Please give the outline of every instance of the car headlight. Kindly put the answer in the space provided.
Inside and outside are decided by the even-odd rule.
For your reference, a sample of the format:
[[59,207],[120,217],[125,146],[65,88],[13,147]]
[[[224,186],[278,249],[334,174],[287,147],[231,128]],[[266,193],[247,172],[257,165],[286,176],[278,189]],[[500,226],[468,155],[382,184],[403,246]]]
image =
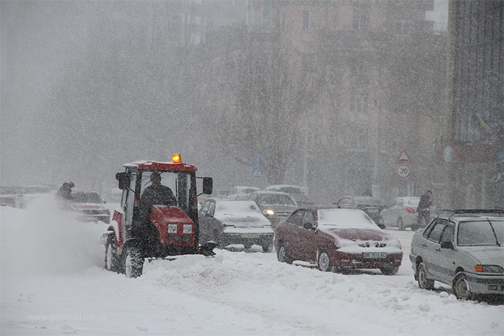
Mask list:
[[397,239],[393,239],[389,241],[388,245],[394,247],[398,247],[396,248],[402,249],[402,247],[400,241]]
[[504,272],[504,268],[498,265],[475,265],[474,268],[477,271],[475,272],[490,273],[498,273],[503,274]]
[[177,232],[177,224],[169,224],[168,227],[168,233],[171,234],[176,234]]
[[186,234],[191,234],[192,232],[192,227],[194,227],[190,224],[186,224],[184,225],[183,226],[183,233]]
[[266,209],[268,210],[264,210],[263,213],[264,215],[269,216],[273,216],[275,214],[274,210],[270,209]]

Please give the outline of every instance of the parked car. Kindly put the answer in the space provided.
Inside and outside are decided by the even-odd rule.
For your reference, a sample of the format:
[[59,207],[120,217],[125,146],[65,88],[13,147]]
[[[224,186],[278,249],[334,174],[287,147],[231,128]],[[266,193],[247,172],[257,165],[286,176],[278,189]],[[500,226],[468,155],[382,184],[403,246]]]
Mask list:
[[417,231],[412,238],[410,258],[415,277],[421,289],[433,289],[436,281],[451,286],[456,297],[464,300],[476,298],[482,295],[497,295],[502,298],[504,294],[504,224],[504,210],[456,210],[443,212],[437,217],[424,229]]
[[66,208],[70,209],[76,212],[78,220],[87,221],[101,221],[108,224],[110,221],[110,210],[105,206],[105,202],[97,192],[87,191],[72,191],[72,200],[64,201],[66,204]]
[[314,204],[314,202],[310,200],[310,198],[304,193],[303,188],[298,186],[292,185],[272,185],[265,188],[265,191],[272,191],[283,192],[288,194],[293,197],[299,207],[300,206],[309,205]]
[[[380,212],[386,227],[396,227],[403,231],[408,227],[415,232],[419,227],[417,224],[418,213],[417,208],[421,197],[399,197],[394,199],[390,207],[384,209]],[[431,204],[431,221],[438,212],[435,206]],[[426,224],[421,223],[420,227],[425,227]]]
[[253,244],[262,246],[264,252],[270,252],[272,249],[273,236],[274,232],[271,226],[271,222],[262,214],[258,207],[254,202],[249,200],[243,201],[238,201],[214,199],[207,199],[199,213],[200,241],[215,241],[221,248],[233,244],[243,244],[245,249],[249,249]]
[[384,206],[381,203],[379,199],[369,196],[345,196],[334,203],[341,208],[352,209],[359,209],[364,211],[381,229],[385,229],[385,225],[382,217],[381,212]]
[[246,200],[252,192],[259,191],[260,189],[255,187],[241,186],[234,186],[229,193],[226,198],[230,199],[231,200]]
[[389,234],[382,231],[364,211],[356,209],[342,209],[335,206],[309,206],[299,209],[292,213],[286,221],[282,221],[277,227],[274,243],[277,253],[277,257],[280,262],[292,263],[295,259],[316,264],[321,271],[359,269],[380,269],[384,275],[396,275],[401,264],[403,254],[399,240]]
[[275,228],[278,222],[283,219],[287,218],[292,212],[298,208],[297,204],[293,197],[288,194],[282,192],[264,191],[256,191],[249,196],[249,199],[254,201],[260,209],[263,215],[265,215],[271,222],[273,227]]
[[0,206],[9,206],[19,208],[24,208],[31,202],[35,199],[42,196],[47,194],[52,193],[58,188],[53,185],[34,185],[32,186],[10,187],[4,186],[0,186]]

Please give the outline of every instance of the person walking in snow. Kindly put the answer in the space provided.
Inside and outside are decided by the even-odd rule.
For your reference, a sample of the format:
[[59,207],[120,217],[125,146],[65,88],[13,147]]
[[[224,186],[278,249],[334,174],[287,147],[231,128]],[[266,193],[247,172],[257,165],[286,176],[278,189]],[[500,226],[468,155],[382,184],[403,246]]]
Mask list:
[[428,223],[430,219],[430,208],[432,204],[432,194],[431,190],[427,190],[420,198],[420,200],[417,209],[418,214],[417,221],[417,228],[421,227],[422,223],[424,220],[427,224]]

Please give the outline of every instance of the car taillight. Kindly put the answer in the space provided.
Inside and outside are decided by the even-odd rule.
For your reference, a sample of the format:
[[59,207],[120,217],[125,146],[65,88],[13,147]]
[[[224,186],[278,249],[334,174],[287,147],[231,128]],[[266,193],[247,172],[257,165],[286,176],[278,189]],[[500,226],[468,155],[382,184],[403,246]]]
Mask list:
[[410,207],[406,208],[406,211],[409,213],[415,213],[415,209],[414,209]]

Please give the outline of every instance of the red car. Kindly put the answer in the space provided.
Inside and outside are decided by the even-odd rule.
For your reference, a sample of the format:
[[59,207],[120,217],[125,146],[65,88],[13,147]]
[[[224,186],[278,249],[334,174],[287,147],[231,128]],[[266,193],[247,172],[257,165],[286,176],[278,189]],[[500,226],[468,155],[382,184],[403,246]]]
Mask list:
[[309,262],[317,265],[321,271],[357,269],[379,269],[384,275],[395,275],[401,265],[403,254],[399,240],[380,229],[366,213],[357,209],[342,209],[335,206],[308,206],[294,211],[287,220],[280,223],[277,228],[274,241],[278,259],[281,262],[291,263],[295,260]]

